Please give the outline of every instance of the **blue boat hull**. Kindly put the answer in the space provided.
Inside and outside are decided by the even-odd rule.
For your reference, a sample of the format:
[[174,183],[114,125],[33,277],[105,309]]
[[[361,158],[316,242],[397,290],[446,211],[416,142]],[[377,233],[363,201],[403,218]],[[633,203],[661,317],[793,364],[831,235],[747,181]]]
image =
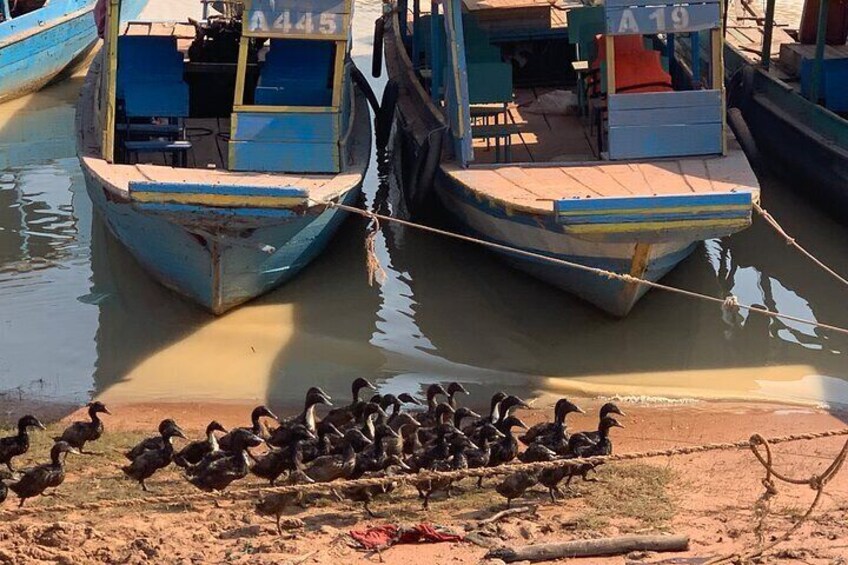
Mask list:
[[[177,217],[139,210],[131,203],[107,198],[107,190],[86,170],[86,183],[88,194],[112,233],[131,253],[148,272],[162,284],[191,299],[216,314],[221,314],[292,279],[325,249],[347,214],[335,208],[314,208],[305,213],[258,223],[253,227],[235,231],[204,232],[180,223]],[[341,201],[352,205],[359,198],[361,186],[346,192]]]
[[[45,7],[25,15],[0,23],[0,103],[38,90],[84,59],[98,40],[96,27],[93,15],[94,0],[52,0]],[[122,6],[122,19],[127,20],[136,17],[145,4],[147,0],[127,0]]]
[[[633,274],[650,281],[658,281],[694,251],[698,242],[686,240],[657,243],[647,248],[644,269],[640,265],[638,274],[634,272],[634,265],[639,264],[637,244],[617,243],[593,243],[548,229],[542,220],[531,226],[516,217],[501,213],[473,197],[449,175],[440,170],[436,175],[435,192],[444,211],[459,230],[470,236],[586,266],[622,274]],[[499,250],[495,252],[512,266],[581,298],[612,315],[622,317],[627,315],[643,295],[648,291],[649,287],[610,279],[587,271]]]

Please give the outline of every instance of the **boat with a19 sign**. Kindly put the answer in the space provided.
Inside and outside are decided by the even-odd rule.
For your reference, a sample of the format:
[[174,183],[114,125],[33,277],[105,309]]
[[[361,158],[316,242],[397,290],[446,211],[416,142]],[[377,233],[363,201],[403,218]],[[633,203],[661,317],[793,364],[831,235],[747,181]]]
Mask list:
[[112,232],[154,278],[218,315],[292,278],[323,250],[347,214],[330,204],[356,202],[369,161],[371,130],[368,102],[350,57],[350,24],[353,0],[313,0],[306,4],[292,0],[255,0],[251,2],[209,2],[200,21],[146,22],[119,25],[120,1],[110,0],[106,44],[89,72],[77,112],[78,150],[89,195]]
[[[614,279],[586,267],[656,282],[690,254],[702,240],[730,235],[751,225],[752,205],[759,200],[759,185],[743,151],[726,125],[720,0],[705,0],[695,3],[670,0],[608,0],[602,5],[585,5],[575,0],[448,0],[426,4],[401,0],[388,8],[382,21],[387,73],[398,86],[398,121],[404,165],[403,187],[412,213],[424,210],[434,194],[435,210],[467,234],[514,249],[563,261],[557,262],[504,250],[498,253],[514,266],[574,294],[616,316],[626,316],[649,287],[632,280]],[[703,36],[709,38],[707,80],[693,80],[691,71],[673,56],[675,39]]]

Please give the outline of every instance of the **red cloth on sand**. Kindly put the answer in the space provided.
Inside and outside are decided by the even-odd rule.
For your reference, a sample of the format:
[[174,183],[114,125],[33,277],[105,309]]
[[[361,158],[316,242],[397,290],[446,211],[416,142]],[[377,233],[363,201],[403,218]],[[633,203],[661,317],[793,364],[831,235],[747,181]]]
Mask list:
[[366,530],[350,531],[351,537],[362,545],[364,549],[369,550],[382,549],[396,544],[453,542],[462,540],[462,536],[439,532],[429,524],[420,524],[413,527],[402,529],[395,525],[388,524],[386,525],[373,527]]

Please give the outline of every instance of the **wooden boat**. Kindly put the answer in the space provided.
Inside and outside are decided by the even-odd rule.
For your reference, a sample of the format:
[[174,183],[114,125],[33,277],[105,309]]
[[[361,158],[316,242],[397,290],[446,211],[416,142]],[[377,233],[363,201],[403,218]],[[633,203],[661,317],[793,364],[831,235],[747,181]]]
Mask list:
[[[118,26],[119,1],[111,0],[106,45],[90,69],[77,111],[78,150],[90,197],[111,230],[147,271],[167,286],[219,314],[292,278],[323,250],[346,215],[329,203],[355,203],[369,162],[371,131],[366,96],[351,78],[354,68],[349,56],[350,0],[321,2],[321,13],[303,13],[296,2],[254,0],[244,12],[229,9],[230,15],[210,16],[197,26],[178,22],[137,22]],[[296,16],[301,26],[273,27],[275,21]]]
[[[0,103],[38,90],[53,80],[65,70],[73,67],[85,57],[97,41],[97,32],[93,15],[95,0],[18,0],[0,0]],[[126,0],[124,14],[131,17],[138,13],[146,0]]]
[[[836,44],[829,44],[828,35],[839,34],[836,24],[826,26],[827,19],[818,19],[818,1],[805,4],[805,21],[819,21],[819,25],[806,32],[805,43],[798,42],[798,32],[774,24],[774,1],[770,2],[770,14],[763,14],[759,3],[748,0],[733,0],[728,10],[725,52],[727,77],[731,84],[730,103],[741,109],[759,149],[771,164],[800,181],[792,184],[815,199],[832,215],[843,222],[848,222],[848,121],[845,117],[848,110],[848,49],[843,28]],[[832,1],[828,3],[841,11],[841,4]],[[822,14],[828,15],[826,0]]]
[[[384,44],[388,76],[398,84],[398,121],[405,171],[403,182],[412,212],[423,209],[431,191],[449,219],[465,232],[485,240],[597,268],[657,281],[689,255],[701,240],[729,235],[750,226],[752,205],[759,197],[759,186],[747,160],[725,123],[719,0],[695,4],[648,0],[607,0],[604,6],[585,6],[577,2],[537,0],[446,0],[426,12],[401,0],[385,21]],[[648,287],[506,252],[505,260],[530,274],[577,295],[615,316],[627,315]],[[701,31],[713,39],[711,75],[703,85],[687,80],[672,53],[674,35]],[[565,112],[543,108],[549,98],[577,101]],[[671,46],[657,38],[657,34],[672,35]]]
[[[47,2],[26,2],[14,3],[10,0],[0,0],[0,103],[40,89],[75,61],[79,59],[92,48],[98,38],[93,16],[94,0],[51,0]],[[17,8],[17,4],[26,5],[26,11]]]

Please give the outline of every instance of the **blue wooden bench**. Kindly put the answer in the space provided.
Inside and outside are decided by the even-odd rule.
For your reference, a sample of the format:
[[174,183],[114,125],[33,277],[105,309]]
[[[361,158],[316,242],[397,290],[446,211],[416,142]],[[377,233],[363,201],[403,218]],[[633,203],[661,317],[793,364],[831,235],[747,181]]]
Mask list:
[[168,153],[172,155],[172,165],[183,167],[187,166],[187,153],[192,147],[191,143],[187,141],[155,140],[144,140],[134,141],[128,140],[124,142],[124,147],[129,155],[141,153]]

